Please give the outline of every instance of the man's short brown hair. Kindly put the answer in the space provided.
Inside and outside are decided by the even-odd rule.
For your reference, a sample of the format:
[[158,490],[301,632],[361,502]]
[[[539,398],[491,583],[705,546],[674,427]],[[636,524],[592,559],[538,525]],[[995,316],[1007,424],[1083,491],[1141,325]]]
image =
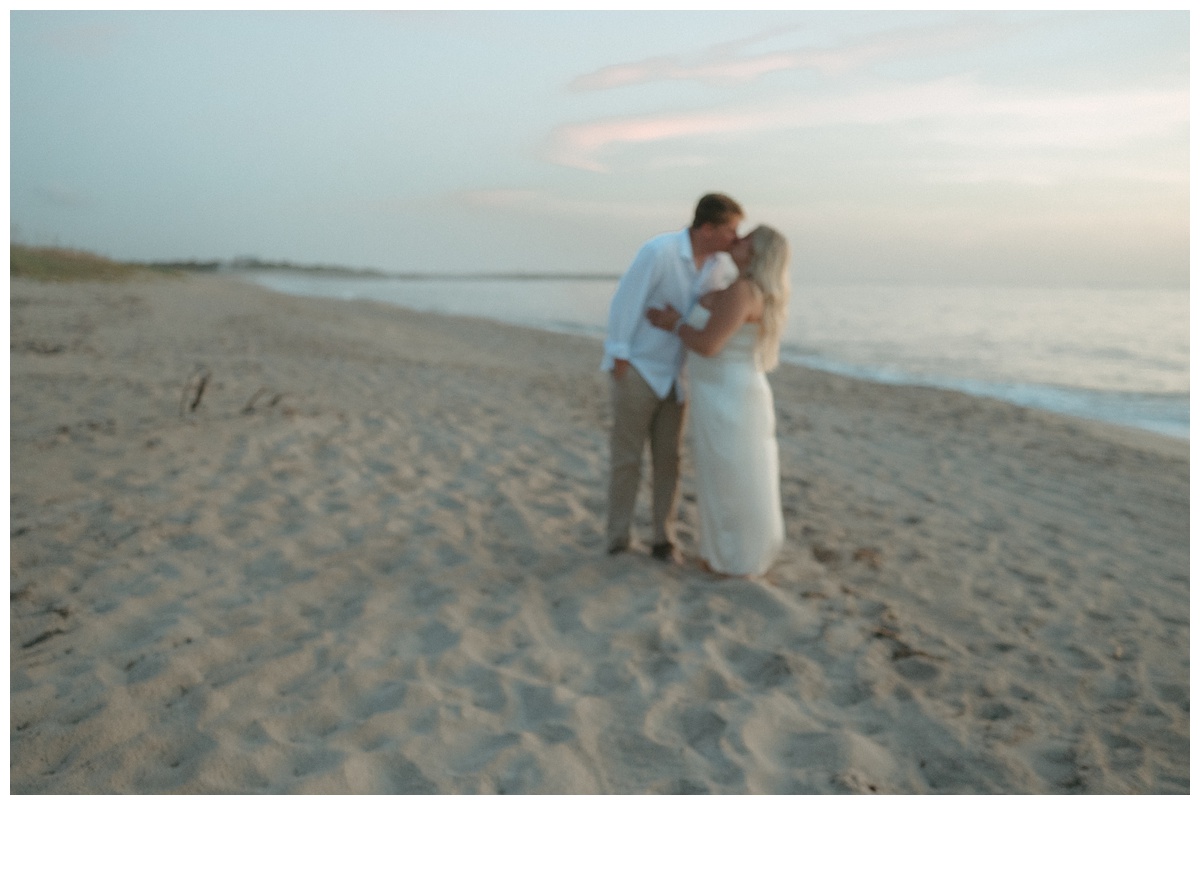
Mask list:
[[745,213],[738,203],[726,195],[718,193],[711,193],[703,196],[699,201],[696,207],[692,227],[697,228],[705,224],[723,225],[732,217],[744,217]]

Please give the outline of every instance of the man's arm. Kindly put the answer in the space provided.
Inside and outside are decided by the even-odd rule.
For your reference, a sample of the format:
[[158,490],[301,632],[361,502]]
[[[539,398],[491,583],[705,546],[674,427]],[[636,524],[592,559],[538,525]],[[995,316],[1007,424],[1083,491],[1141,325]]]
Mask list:
[[634,334],[642,321],[645,308],[658,280],[659,272],[656,250],[643,245],[619,282],[610,306],[607,337],[605,343],[605,353],[614,360],[614,375],[619,379],[628,368]]

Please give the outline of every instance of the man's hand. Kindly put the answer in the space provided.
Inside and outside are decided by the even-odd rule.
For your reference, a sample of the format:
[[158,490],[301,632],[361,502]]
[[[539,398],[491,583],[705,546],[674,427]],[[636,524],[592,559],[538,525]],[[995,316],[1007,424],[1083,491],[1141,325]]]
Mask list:
[[611,371],[615,380],[619,381],[623,379],[631,364],[629,361],[621,359],[614,359],[614,365]]

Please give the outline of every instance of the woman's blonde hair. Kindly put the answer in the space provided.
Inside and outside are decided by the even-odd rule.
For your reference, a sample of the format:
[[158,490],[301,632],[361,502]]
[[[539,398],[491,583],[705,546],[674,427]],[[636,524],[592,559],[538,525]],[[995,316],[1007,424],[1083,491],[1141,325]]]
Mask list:
[[790,250],[787,241],[778,231],[766,226],[759,226],[751,232],[752,255],[746,274],[763,295],[764,305],[758,340],[758,351],[763,370],[768,372],[777,367],[779,360],[780,340],[786,320],[790,289],[787,272],[790,255]]

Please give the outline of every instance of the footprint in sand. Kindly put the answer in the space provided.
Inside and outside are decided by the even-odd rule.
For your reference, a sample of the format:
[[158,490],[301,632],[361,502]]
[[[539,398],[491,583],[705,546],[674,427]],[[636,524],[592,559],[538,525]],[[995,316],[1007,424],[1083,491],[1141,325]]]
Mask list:
[[389,792],[404,795],[433,795],[439,792],[436,783],[426,777],[418,766],[402,754],[396,753],[389,758],[385,759],[382,766],[391,785]]
[[374,689],[359,699],[357,703],[355,712],[357,720],[363,721],[377,715],[401,709],[408,694],[408,684],[404,681],[392,681],[384,684]]
[[543,781],[543,772],[541,764],[535,757],[526,752],[518,755],[510,761],[503,771],[496,779],[496,792],[501,795],[516,794],[528,794],[536,792]]
[[1141,766],[1145,760],[1145,752],[1142,744],[1114,731],[1101,735],[1108,750],[1108,756],[1112,768],[1119,770],[1126,770],[1135,769]]
[[793,678],[793,669],[787,658],[777,652],[760,650],[741,645],[734,645],[724,655],[734,671],[754,689],[758,690],[771,689],[786,683]]
[[1067,744],[1052,744],[1042,749],[1035,761],[1035,767],[1045,780],[1062,790],[1069,792],[1081,792],[1086,785],[1084,773],[1079,766],[1078,753],[1075,746]]
[[997,701],[993,701],[985,704],[979,709],[978,714],[980,718],[989,721],[998,721],[1010,718],[1015,714],[1015,711],[1005,703]]
[[455,600],[456,593],[449,588],[430,581],[420,581],[413,586],[411,590],[412,602],[418,606],[421,613],[431,614],[437,611],[447,604]]
[[503,733],[475,733],[468,738],[465,747],[452,757],[451,769],[456,772],[474,774],[484,769],[495,757],[508,748],[520,743],[522,737],[513,731]]
[[911,656],[896,661],[896,671],[906,679],[917,682],[927,682],[936,678],[941,672],[940,668],[932,661],[916,656]]
[[554,687],[523,683],[517,686],[517,696],[519,708],[516,723],[522,730],[536,734],[538,738],[548,744],[558,744],[573,740],[576,736],[574,730],[566,724],[570,711],[556,700]]
[[434,658],[440,657],[446,651],[456,646],[459,642],[461,634],[450,629],[439,621],[435,621],[418,630],[418,637],[420,644],[421,654]]
[[138,759],[132,791],[140,793],[165,793],[178,791],[181,787],[194,782],[211,762],[221,756],[220,747],[217,741],[206,734],[191,733],[168,736],[161,740],[151,752]]
[[1155,687],[1160,697],[1166,702],[1177,705],[1184,713],[1190,713],[1190,691],[1188,686],[1184,684],[1158,683]]
[[687,744],[711,762],[724,765],[730,762],[720,747],[720,741],[727,727],[726,720],[710,710],[703,708],[696,708],[681,712],[679,719],[681,731]]
[[299,779],[304,779],[333,771],[341,767],[345,754],[341,751],[331,749],[323,747],[309,748],[300,747],[292,750],[290,759],[293,776]]

